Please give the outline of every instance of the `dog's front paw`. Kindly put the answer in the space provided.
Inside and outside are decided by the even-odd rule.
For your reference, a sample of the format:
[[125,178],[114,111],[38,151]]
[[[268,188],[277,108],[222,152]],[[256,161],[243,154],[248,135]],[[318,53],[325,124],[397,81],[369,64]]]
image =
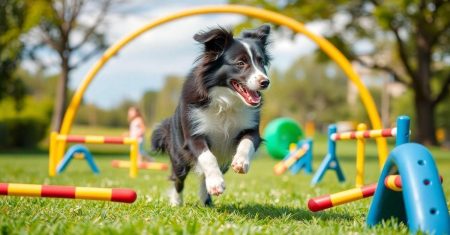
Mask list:
[[217,196],[223,193],[225,189],[225,183],[223,178],[224,177],[216,175],[218,176],[214,176],[206,177],[205,183],[206,181],[206,188],[209,194]]
[[249,162],[247,159],[241,156],[235,156],[231,165],[233,169],[236,173],[242,174],[246,174],[248,172],[250,163]]
[[182,205],[183,201],[182,196],[182,194],[177,192],[175,189],[175,187],[168,192],[169,200],[170,205],[173,206],[173,207]]

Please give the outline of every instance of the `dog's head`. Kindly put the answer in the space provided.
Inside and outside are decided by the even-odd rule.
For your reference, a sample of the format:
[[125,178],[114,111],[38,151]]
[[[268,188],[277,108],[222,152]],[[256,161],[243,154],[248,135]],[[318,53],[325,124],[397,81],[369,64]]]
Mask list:
[[199,92],[203,92],[206,96],[211,88],[219,86],[228,88],[248,106],[253,107],[258,107],[261,103],[261,96],[260,91],[265,89],[269,86],[270,81],[267,75],[267,68],[270,58],[266,50],[270,28],[267,24],[255,29],[244,31],[240,38],[234,38],[230,31],[223,28],[217,28],[195,34],[194,39],[204,45],[204,53],[199,57],[200,62],[197,73],[197,84],[200,88]]

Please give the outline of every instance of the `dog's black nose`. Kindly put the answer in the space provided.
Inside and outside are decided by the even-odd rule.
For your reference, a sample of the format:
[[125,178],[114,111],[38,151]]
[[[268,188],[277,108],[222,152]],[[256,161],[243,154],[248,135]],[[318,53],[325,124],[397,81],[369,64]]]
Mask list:
[[269,86],[270,82],[268,79],[264,79],[260,81],[260,87],[263,88],[267,88]]

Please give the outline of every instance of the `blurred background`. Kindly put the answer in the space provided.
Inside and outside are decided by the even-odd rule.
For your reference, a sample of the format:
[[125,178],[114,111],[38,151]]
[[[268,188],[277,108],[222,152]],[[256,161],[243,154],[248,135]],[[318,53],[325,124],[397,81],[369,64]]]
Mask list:
[[[385,128],[393,126],[398,115],[405,114],[412,117],[412,131],[414,140],[429,145],[450,146],[450,16],[450,5],[448,1],[431,0],[413,1],[400,0],[382,1],[371,0],[349,1],[303,0],[279,1],[261,0],[155,1],[132,0],[128,1],[108,0],[89,1],[81,0],[0,0],[0,150],[45,148],[50,130],[59,130],[68,102],[88,71],[109,46],[136,29],[153,20],[184,9],[215,4],[245,4],[278,12],[304,23],[310,30],[327,38],[350,60],[374,98]],[[201,48],[191,37],[199,31],[219,25],[233,27],[236,36],[243,29],[255,27],[265,22],[233,14],[215,14],[195,16],[169,23],[150,31],[127,46],[104,67],[88,88],[76,117],[73,133],[108,135],[122,134],[128,128],[127,111],[130,106],[138,106],[142,111],[149,129],[173,113],[178,100],[182,84]],[[307,38],[281,26],[273,25],[270,48],[273,59],[270,69],[271,88],[264,93],[265,101],[263,112],[262,129],[271,120],[278,117],[290,117],[315,130],[316,134],[325,133],[327,124],[339,122],[342,127],[352,129],[360,122],[370,123],[356,89],[334,62],[330,60]]]

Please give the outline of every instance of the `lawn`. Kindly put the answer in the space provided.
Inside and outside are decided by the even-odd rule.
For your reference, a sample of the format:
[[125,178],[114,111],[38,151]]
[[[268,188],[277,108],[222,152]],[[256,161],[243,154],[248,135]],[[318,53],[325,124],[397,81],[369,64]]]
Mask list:
[[[355,166],[354,155],[356,149],[354,142],[338,143],[338,153],[347,179],[347,183],[339,184],[333,172],[328,172],[323,181],[316,187],[312,188],[309,184],[312,176],[303,173],[296,175],[287,174],[277,177],[271,172],[275,161],[269,158],[262,149],[252,165],[248,175],[240,175],[230,172],[225,176],[227,189],[223,195],[214,198],[215,205],[212,209],[199,206],[197,195],[197,176],[189,175],[185,190],[183,206],[174,208],[169,206],[166,196],[166,192],[170,185],[167,179],[168,172],[140,171],[138,179],[129,179],[127,169],[114,169],[109,166],[112,159],[126,158],[127,152],[113,151],[105,153],[105,146],[101,147],[100,152],[95,159],[102,173],[97,176],[92,174],[84,161],[78,160],[73,162],[63,174],[53,178],[47,177],[47,155],[40,153],[0,153],[0,182],[71,185],[101,187],[127,187],[135,189],[139,195],[137,201],[132,204],[61,199],[49,199],[14,197],[0,197],[0,234],[185,234],[357,234],[408,234],[407,227],[392,220],[370,229],[366,227],[365,221],[370,203],[370,198],[318,213],[309,212],[306,203],[309,198],[350,188],[354,185]],[[441,174],[444,178],[444,189],[448,200],[450,197],[450,186],[445,179],[450,179],[450,153],[437,149],[432,149]],[[375,145],[370,142],[367,147],[366,182],[373,182],[377,180],[378,172]],[[314,157],[314,166],[316,169],[326,152],[326,142],[321,138],[315,142]],[[168,158],[164,156],[157,156],[158,161],[168,162]]]

